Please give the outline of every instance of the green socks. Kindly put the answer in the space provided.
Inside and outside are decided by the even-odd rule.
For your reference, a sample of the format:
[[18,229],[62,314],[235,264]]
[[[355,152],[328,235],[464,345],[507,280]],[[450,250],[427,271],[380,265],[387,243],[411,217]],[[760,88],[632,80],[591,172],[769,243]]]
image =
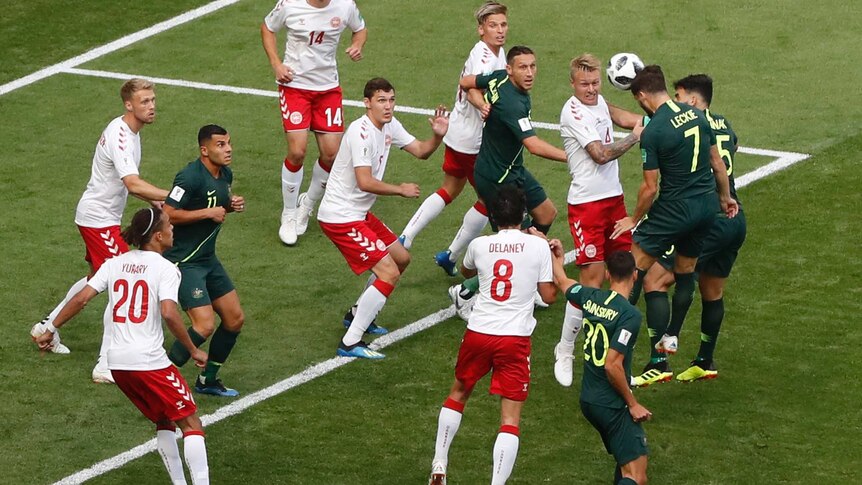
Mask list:
[[234,333],[226,329],[221,324],[216,330],[210,343],[209,350],[209,358],[205,368],[202,374],[205,378],[205,382],[212,382],[216,380],[218,372],[230,354],[236,342],[239,332]]
[[701,325],[701,343],[696,360],[709,361],[713,360],[713,356],[717,340],[724,314],[724,307],[723,298],[713,301],[703,301]]
[[[190,358],[191,356],[187,349],[178,341],[174,341],[168,354],[169,360],[178,367],[182,367]],[[187,331],[195,347],[200,347],[206,340],[206,338],[197,333],[192,327],[188,327]]]
[[654,363],[665,360],[665,355],[656,351],[655,346],[666,331],[670,315],[670,308],[667,293],[658,291],[646,292],[644,296],[646,304],[646,319],[650,341],[651,363]]
[[669,326],[666,333],[672,336],[679,336],[682,327],[688,311],[692,303],[695,287],[695,277],[694,273],[684,273],[686,274],[675,273],[675,290],[672,299],[672,308]]
[[639,299],[643,284],[643,281],[647,271],[637,268],[637,278],[632,289],[631,293],[628,298],[630,303],[636,306],[639,300]]

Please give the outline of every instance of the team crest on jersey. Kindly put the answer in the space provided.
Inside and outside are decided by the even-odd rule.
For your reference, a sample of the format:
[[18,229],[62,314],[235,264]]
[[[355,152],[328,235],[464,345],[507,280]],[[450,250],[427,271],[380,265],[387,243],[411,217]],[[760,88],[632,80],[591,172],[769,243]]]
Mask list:
[[596,256],[596,252],[597,252],[595,245],[591,244],[588,244],[585,248],[584,252],[587,257],[592,258]]
[[302,113],[298,112],[299,111],[295,111],[290,113],[289,117],[289,121],[293,124],[298,124],[302,122],[303,118]]
[[386,249],[386,245],[385,244],[382,240],[378,239],[376,242],[376,246],[379,251],[383,251]]
[[192,293],[192,297],[195,299],[199,299],[203,297],[203,290],[199,288],[195,288]]
[[342,21],[338,16],[334,17],[330,20],[330,24],[332,28],[338,28],[341,24]]
[[388,135],[388,133],[385,137],[385,146],[387,146],[387,147],[391,145],[392,139],[391,135]]

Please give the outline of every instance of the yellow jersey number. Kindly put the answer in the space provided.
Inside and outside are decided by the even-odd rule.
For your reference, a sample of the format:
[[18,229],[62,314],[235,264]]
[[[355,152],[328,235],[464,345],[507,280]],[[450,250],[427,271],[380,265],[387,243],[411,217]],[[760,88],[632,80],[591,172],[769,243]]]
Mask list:
[[[582,323],[587,330],[584,345],[584,357],[585,361],[592,361],[595,366],[600,367],[604,366],[608,352],[609,344],[609,339],[607,331],[601,323],[594,324],[585,318]],[[601,337],[601,342],[600,355],[597,354],[597,344]]]

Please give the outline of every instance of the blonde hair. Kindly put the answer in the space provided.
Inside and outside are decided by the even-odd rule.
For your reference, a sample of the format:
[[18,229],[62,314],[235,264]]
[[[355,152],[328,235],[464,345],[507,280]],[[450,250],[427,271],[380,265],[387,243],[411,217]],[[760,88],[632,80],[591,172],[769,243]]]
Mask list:
[[507,8],[504,4],[491,0],[484,2],[475,13],[475,17],[479,25],[482,25],[489,16],[497,14],[507,15]]
[[123,102],[130,101],[135,92],[142,90],[152,90],[154,87],[154,83],[148,80],[137,78],[131,78],[122,85],[120,92],[121,98]]
[[570,77],[573,81],[577,71],[583,71],[592,72],[600,69],[601,63],[597,57],[589,53],[585,53],[571,60],[570,67]]

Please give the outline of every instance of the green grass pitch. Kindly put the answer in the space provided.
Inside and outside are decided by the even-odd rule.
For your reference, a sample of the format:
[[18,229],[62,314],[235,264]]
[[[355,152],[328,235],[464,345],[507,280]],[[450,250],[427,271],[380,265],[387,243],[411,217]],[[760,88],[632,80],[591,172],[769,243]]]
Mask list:
[[[694,2],[646,1],[584,3],[512,0],[508,45],[527,44],[537,52],[539,71],[533,95],[533,120],[555,123],[569,94],[568,59],[587,50],[605,59],[617,51],[635,51],[647,62],[661,64],[670,79],[705,71],[716,80],[714,111],[728,116],[746,147],[812,154],[811,158],[740,189],[750,232],[726,291],[726,317],[716,355],[720,379],[688,385],[672,383],[635,391],[655,417],[646,427],[651,449],[649,476],[657,484],[852,483],[862,480],[859,410],[862,295],[862,216],[862,114],[856,93],[862,74],[859,34],[862,3],[832,0]],[[62,72],[0,96],[0,244],[5,254],[0,287],[0,370],[2,393],[0,483],[49,484],[152,439],[154,430],[117,389],[88,382],[101,339],[102,296],[62,332],[73,354],[39,356],[27,337],[30,324],[42,318],[86,270],[73,210],[88,179],[94,145],[107,122],[121,113],[118,80]],[[247,316],[246,327],[221,376],[246,396],[333,357],[342,329],[341,317],[365,283],[350,272],[337,251],[314,224],[295,248],[284,248],[276,237],[280,204],[279,165],[285,150],[275,99],[159,84],[157,122],[143,130],[142,176],[167,188],[177,170],[196,156],[195,131],[212,121],[229,128],[235,143],[235,192],[247,197],[247,213],[229,216],[220,238],[218,253],[235,282]],[[296,484],[425,483],[433,454],[437,412],[448,390],[463,323],[452,318],[388,347],[383,362],[353,362],[206,428],[212,483]],[[339,58],[345,99],[358,100],[366,79],[381,74],[396,84],[399,105],[424,108],[451,103],[459,71],[476,38],[472,13],[479,1],[360,1],[370,34],[363,62]],[[77,67],[89,69],[266,90],[274,88],[257,29],[274,0],[245,0]],[[206,3],[202,0],[131,2],[32,0],[4,5],[0,28],[0,86]],[[562,304],[538,312],[533,355],[533,390],[523,412],[521,449],[510,483],[598,484],[611,482],[613,463],[577,407],[577,390],[560,388],[554,381],[552,349],[559,336]],[[472,199],[467,191],[415,241],[412,264],[378,319],[393,330],[447,307],[446,287],[451,284],[430,258],[448,243]],[[484,380],[470,402],[450,455],[450,484],[487,483],[500,412]],[[389,181],[417,181],[424,197],[439,186],[442,151],[425,163],[393,152],[386,177]],[[168,479],[156,454],[151,453],[92,480],[95,484],[166,483]],[[526,160],[562,213],[568,179],[565,166],[530,157]],[[421,201],[381,196],[374,211],[396,231],[402,228]],[[700,309],[697,297],[682,335],[674,370],[682,371],[697,348]],[[628,154],[620,162],[629,205],[633,203],[640,174],[637,154]],[[399,119],[421,139],[430,133],[425,117],[401,112]],[[771,162],[771,157],[739,155],[738,176]],[[614,103],[635,110],[632,97],[605,84],[604,95]],[[200,415],[210,415],[229,401],[199,396]],[[551,231],[572,247],[563,214]],[[558,133],[540,129],[539,136],[560,146]],[[645,360],[647,344],[637,347],[637,367]],[[362,111],[347,107],[344,118],[352,122]],[[130,199],[127,215],[143,205]],[[577,358],[575,382],[579,382],[581,357]]]

